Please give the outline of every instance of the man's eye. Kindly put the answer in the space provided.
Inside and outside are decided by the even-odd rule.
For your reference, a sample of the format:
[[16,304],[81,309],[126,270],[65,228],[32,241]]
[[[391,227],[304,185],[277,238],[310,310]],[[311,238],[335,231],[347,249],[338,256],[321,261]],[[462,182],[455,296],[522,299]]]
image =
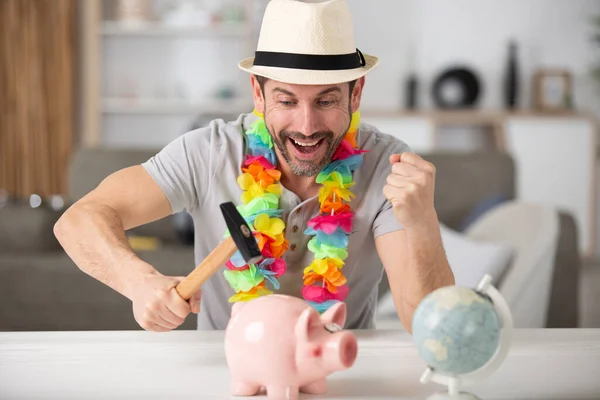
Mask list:
[[331,105],[335,102],[331,101],[321,101],[318,103],[322,106],[326,107]]
[[279,101],[279,105],[280,104],[284,106],[290,106],[294,104],[292,101]]

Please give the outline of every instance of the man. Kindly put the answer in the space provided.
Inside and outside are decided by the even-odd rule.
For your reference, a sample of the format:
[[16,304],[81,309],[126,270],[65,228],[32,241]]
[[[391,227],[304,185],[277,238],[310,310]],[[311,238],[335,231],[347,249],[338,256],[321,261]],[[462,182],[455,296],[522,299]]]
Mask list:
[[[410,151],[406,144],[363,123],[352,133],[352,118],[357,122],[365,75],[378,64],[378,59],[355,49],[351,16],[345,0],[306,3],[292,0],[272,0],[266,9],[255,57],[241,61],[239,67],[249,72],[256,112],[242,115],[234,122],[214,121],[208,126],[188,133],[172,142],[146,163],[115,172],[63,214],[55,227],[56,237],[80,269],[132,300],[134,319],[146,330],[167,331],[178,327],[191,312],[197,313],[199,329],[225,329],[230,316],[232,295],[244,299],[280,286],[276,292],[302,296],[309,301],[338,299],[346,302],[348,311],[347,328],[372,328],[377,298],[377,288],[385,267],[400,320],[410,333],[413,312],[423,297],[437,288],[455,283],[443,250],[436,212],[433,204],[435,167]],[[218,205],[229,200],[239,205],[243,192],[247,202],[270,191],[282,215],[271,214],[255,224],[273,232],[272,237],[261,236],[272,252],[284,250],[278,272],[261,266],[265,278],[246,285],[232,277],[242,265],[231,265],[210,278],[199,293],[186,303],[173,289],[182,278],[163,275],[155,267],[168,271],[168,266],[152,266],[139,259],[129,246],[124,231],[186,209],[194,217],[196,263],[200,263],[223,237],[225,226]],[[337,237],[338,247],[310,241],[309,226],[314,228],[319,215],[329,222],[344,219],[352,211],[351,232]],[[317,180],[319,173],[353,155],[362,161],[345,177],[330,172],[326,184]],[[313,264],[316,251],[335,253],[343,263]],[[263,173],[260,188],[248,172],[246,161],[256,162],[255,177]],[[266,132],[259,143],[254,131],[260,122]],[[333,240],[334,232],[330,231],[318,240]],[[285,242],[274,238],[285,234]],[[261,160],[250,158],[262,154]]]

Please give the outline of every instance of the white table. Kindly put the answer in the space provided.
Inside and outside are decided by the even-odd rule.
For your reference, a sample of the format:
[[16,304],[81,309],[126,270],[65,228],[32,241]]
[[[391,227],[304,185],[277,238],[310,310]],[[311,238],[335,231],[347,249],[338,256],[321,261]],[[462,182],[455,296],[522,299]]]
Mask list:
[[[243,399],[229,395],[229,375],[224,356],[222,332],[182,331],[162,333],[136,332],[0,332],[0,399],[201,399]],[[499,370],[484,382],[469,389],[484,399],[536,399],[600,399],[600,330],[585,329],[561,330],[516,330],[510,353]],[[351,369],[329,376],[329,392],[322,396],[301,395],[301,399],[421,399],[442,388],[434,383],[422,385],[419,379],[425,367],[407,334],[393,330],[358,331],[359,351],[357,361]]]

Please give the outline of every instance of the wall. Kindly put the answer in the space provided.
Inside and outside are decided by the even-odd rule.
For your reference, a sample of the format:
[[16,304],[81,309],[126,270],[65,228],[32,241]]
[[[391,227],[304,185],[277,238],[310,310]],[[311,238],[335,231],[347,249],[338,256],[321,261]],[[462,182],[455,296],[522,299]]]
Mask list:
[[376,2],[380,7],[374,7],[374,3],[360,0],[348,0],[355,20],[358,47],[381,57],[381,64],[367,79],[370,86],[365,92],[364,108],[396,109],[403,106],[402,81],[411,68],[415,67],[421,81],[419,96],[423,107],[430,108],[430,83],[442,69],[452,64],[465,64],[477,69],[485,88],[480,106],[489,110],[502,106],[502,80],[509,39],[514,38],[518,41],[522,80],[522,106],[530,106],[531,70],[536,67],[557,67],[570,69],[575,77],[575,104],[580,110],[594,111],[600,118],[600,84],[595,85],[587,73],[595,61],[600,63],[600,45],[592,43],[593,26],[587,21],[593,14],[600,15],[600,0],[504,0],[455,0],[451,2],[440,0],[402,0]]

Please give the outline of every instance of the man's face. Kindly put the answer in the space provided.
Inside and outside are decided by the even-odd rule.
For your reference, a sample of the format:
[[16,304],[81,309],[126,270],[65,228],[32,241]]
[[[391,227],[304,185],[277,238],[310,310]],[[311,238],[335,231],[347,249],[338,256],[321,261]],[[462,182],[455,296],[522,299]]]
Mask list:
[[344,137],[349,127],[353,110],[353,103],[348,83],[318,86],[308,85],[292,85],[271,80],[267,80],[264,84],[264,91],[263,106],[265,123],[272,137],[280,157],[289,165],[291,170],[297,175],[305,177],[311,177],[317,175],[330,161],[336,149]]

